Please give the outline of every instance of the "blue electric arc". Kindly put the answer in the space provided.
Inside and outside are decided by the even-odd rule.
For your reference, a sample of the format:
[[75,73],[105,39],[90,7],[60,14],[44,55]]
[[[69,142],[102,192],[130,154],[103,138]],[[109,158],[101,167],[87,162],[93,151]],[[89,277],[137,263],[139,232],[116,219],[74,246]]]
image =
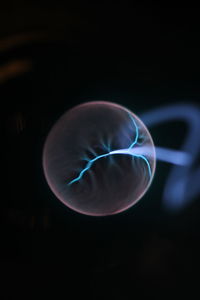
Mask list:
[[83,177],[84,173],[88,171],[92,166],[94,162],[102,158],[117,154],[123,154],[130,155],[137,158],[141,158],[146,164],[148,169],[149,176],[151,179],[152,174],[151,167],[149,162],[147,158],[143,155],[134,153],[133,148],[136,145],[140,143],[138,143],[139,135],[139,130],[137,124],[129,112],[129,115],[132,121],[135,128],[135,132],[136,132],[134,141],[132,142],[128,148],[115,150],[107,152],[107,153],[99,155],[92,159],[89,159],[87,163],[85,168],[81,170],[81,171],[77,177],[72,180],[68,183],[69,186],[76,182],[77,182]]

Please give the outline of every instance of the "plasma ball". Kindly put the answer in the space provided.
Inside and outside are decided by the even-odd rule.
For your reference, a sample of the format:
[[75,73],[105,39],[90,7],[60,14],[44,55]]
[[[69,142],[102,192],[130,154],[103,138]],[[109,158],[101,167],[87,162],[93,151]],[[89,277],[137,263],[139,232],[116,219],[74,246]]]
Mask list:
[[129,208],[142,198],[148,189],[152,181],[155,170],[155,148],[149,132],[143,123],[137,116],[127,109],[119,105],[109,102],[97,101],[82,104],[73,108],[65,113],[52,128],[45,142],[43,154],[43,166],[45,176],[50,188],[57,198],[70,208],[80,213],[95,216],[105,216],[119,213]]

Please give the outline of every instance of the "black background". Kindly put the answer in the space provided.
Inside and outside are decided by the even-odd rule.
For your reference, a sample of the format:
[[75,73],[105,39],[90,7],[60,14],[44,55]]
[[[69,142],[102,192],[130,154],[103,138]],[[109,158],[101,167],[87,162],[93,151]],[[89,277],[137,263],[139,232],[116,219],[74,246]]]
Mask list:
[[[42,151],[45,138],[54,122],[68,109],[80,103],[93,100],[104,100],[111,101],[124,105],[138,115],[157,106],[177,102],[199,103],[200,89],[200,68],[199,17],[197,8],[161,2],[162,6],[137,2],[120,4],[104,2],[60,2],[9,1],[1,4],[0,17],[0,77],[3,162],[2,167],[1,220],[1,251],[2,299],[36,299],[40,297],[46,299],[51,296],[55,299],[72,299],[86,296],[95,299],[132,299],[138,291],[141,295],[155,295],[161,289],[166,292],[185,292],[190,282],[190,293],[198,286],[200,238],[199,236],[200,224],[199,220],[200,208],[198,197],[185,209],[177,213],[170,213],[164,209],[162,201],[162,191],[171,166],[158,162],[155,178],[151,188],[141,201],[134,207],[123,213],[115,216],[100,218],[84,216],[72,211],[59,202],[49,189],[44,177],[42,167]],[[185,124],[173,122],[150,129],[155,144],[178,149],[183,141],[186,131]],[[28,62],[26,72],[16,72],[16,68],[11,68],[11,76],[5,72],[6,66],[16,62]]]

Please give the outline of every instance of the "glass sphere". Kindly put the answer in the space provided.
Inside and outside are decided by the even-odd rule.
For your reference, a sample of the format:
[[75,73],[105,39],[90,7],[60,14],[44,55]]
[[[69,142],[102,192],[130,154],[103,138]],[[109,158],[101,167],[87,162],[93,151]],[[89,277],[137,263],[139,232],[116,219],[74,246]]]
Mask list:
[[132,206],[144,195],[151,184],[155,169],[155,150],[153,142],[149,132],[141,120],[134,114],[124,107],[110,102],[96,101],[82,104],[75,107],[65,113],[55,124],[48,135],[44,146],[43,157],[43,163],[44,173],[49,186],[58,199],[71,209],[83,214],[97,216],[103,216],[116,214],[125,210]]

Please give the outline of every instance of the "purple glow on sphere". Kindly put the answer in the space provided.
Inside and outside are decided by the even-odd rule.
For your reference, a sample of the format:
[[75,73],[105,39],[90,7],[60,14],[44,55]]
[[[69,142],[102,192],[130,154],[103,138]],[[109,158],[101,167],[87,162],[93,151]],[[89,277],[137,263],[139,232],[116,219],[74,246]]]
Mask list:
[[45,177],[50,188],[57,198],[68,207],[80,213],[93,216],[105,216],[119,213],[129,208],[141,199],[148,189],[152,181],[155,170],[155,148],[149,132],[141,120],[135,114],[123,107],[114,103],[98,101],[81,104],[75,107],[65,113],[55,124],[48,135],[44,146],[43,157],[43,165]]

